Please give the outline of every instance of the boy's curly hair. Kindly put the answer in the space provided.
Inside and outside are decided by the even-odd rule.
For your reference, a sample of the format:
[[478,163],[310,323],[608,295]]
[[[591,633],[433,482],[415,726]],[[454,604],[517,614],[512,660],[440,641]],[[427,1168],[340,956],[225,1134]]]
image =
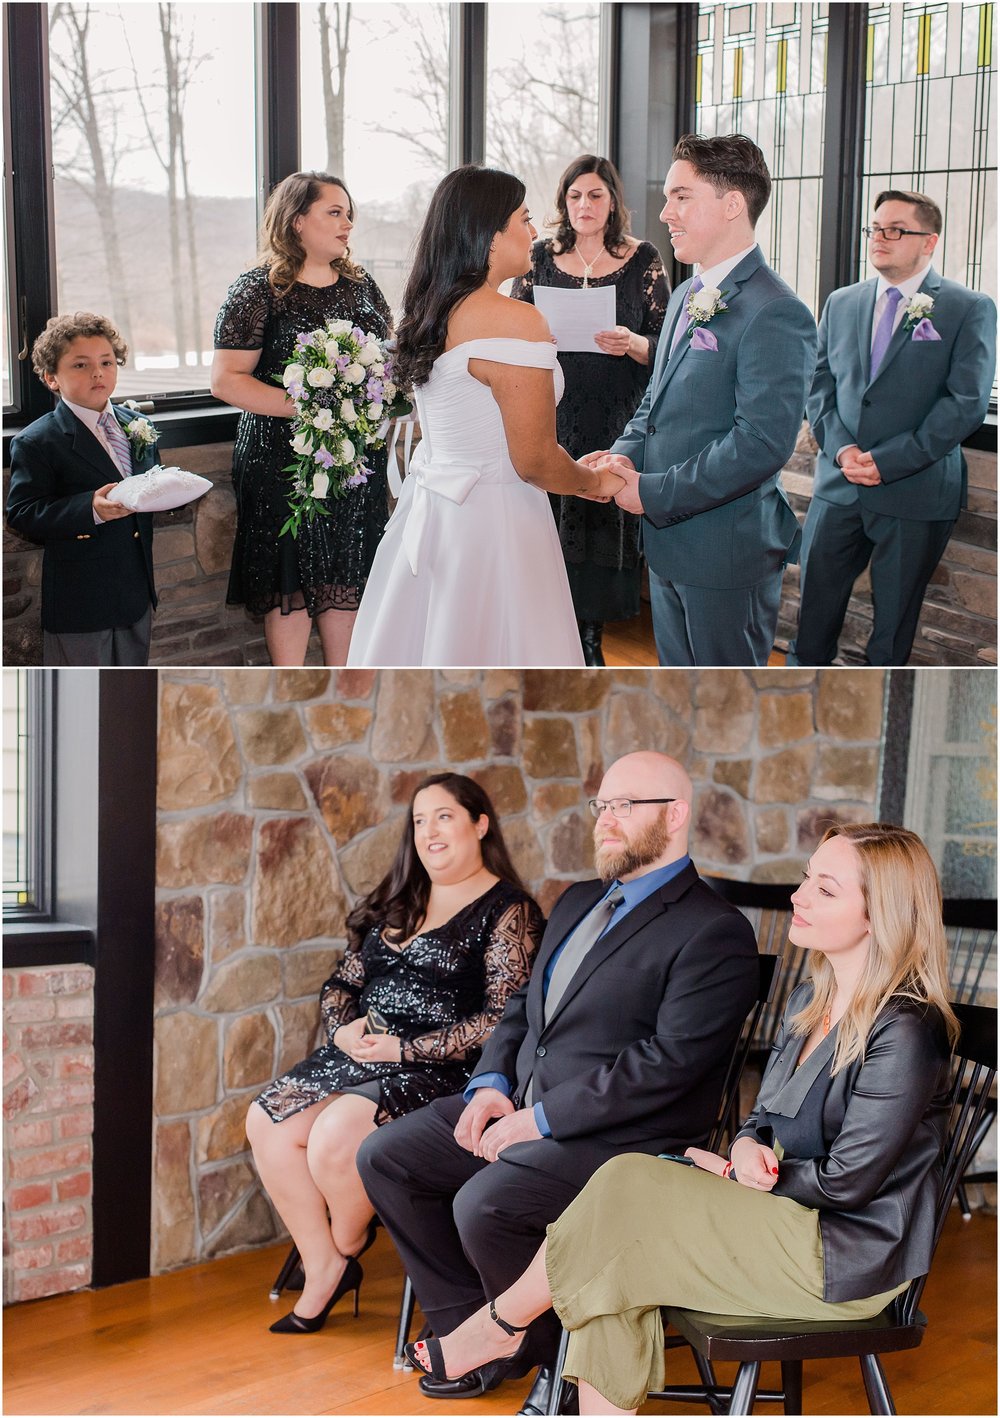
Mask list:
[[71,343],[77,338],[104,337],[111,346],[118,364],[124,365],[128,356],[128,346],[118,330],[107,317],[84,311],[78,311],[70,315],[54,316],[49,319],[43,331],[35,341],[32,350],[32,362],[34,371],[41,380],[45,374],[54,375],[59,361]]

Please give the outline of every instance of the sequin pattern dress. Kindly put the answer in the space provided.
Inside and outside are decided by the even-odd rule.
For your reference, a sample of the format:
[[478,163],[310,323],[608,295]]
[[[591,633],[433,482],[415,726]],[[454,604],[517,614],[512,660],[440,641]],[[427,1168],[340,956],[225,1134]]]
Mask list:
[[[367,455],[374,476],[343,499],[330,503],[331,515],[303,526],[297,539],[278,535],[287,515],[288,475],[282,471],[290,463],[289,420],[244,411],[240,417],[234,449],[233,480],[237,506],[237,524],[227,602],[242,605],[254,616],[279,608],[285,613],[305,608],[312,617],[330,609],[354,611],[358,606],[388,514],[385,450]],[[381,291],[367,273],[359,284],[341,277],[334,285],[320,288],[297,283],[281,298],[270,287],[266,266],[243,273],[230,288],[215,325],[216,349],[262,351],[252,376],[272,388],[294,350],[296,335],[335,319],[348,319],[365,331],[383,339],[391,324],[391,311]]]
[[[572,457],[611,447],[638,407],[650,378],[669,293],[661,256],[653,244],[642,240],[624,265],[610,274],[588,278],[589,287],[616,286],[616,322],[649,339],[649,363],[641,366],[630,357],[581,352],[560,353],[558,357],[565,377],[565,392],[557,411],[557,439]],[[577,619],[594,622],[629,619],[638,613],[640,576],[639,517],[621,511],[614,502],[601,504],[574,497],[554,495],[550,496],[566,563]],[[581,289],[584,277],[567,274],[556,266],[551,238],[534,245],[531,271],[514,282],[512,296],[532,303],[534,285]]]
[[[436,1097],[460,1091],[469,1078],[485,1041],[499,1020],[510,996],[527,980],[545,922],[534,900],[501,880],[439,928],[418,933],[402,951],[384,941],[381,930],[373,927],[357,950],[349,950],[321,990],[320,1008],[327,1041],[305,1060],[271,1083],[256,1100],[276,1123],[338,1091],[377,1081],[380,1095],[375,1122],[382,1123],[429,1103]],[[400,1062],[357,1063],[331,1042],[336,1029],[368,1012],[374,1006],[403,1042]]]

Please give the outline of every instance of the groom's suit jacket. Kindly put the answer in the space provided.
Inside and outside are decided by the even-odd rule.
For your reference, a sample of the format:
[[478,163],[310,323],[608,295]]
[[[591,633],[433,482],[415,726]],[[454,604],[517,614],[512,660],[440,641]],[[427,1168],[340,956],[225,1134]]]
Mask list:
[[671,355],[674,328],[686,305],[691,281],[679,285],[670,300],[652,374],[642,403],[611,451],[627,455],[640,472],[640,495],[644,509],[643,544],[648,563],[662,579],[699,587],[730,588],[753,586],[795,558],[800,539],[797,521],[780,486],[780,471],[793,452],[815,363],[816,327],[810,311],[755,249],[734,268],[721,287],[726,306],[704,327],[717,339],[717,351],[693,349],[686,333]]
[[[995,368],[996,309],[990,297],[943,278],[931,267],[919,289],[933,298],[932,323],[939,340],[916,340],[903,319],[897,326],[875,379],[869,380],[872,325],[878,282],[876,277],[831,293],[820,322],[817,367],[806,411],[820,450],[815,471],[814,496],[843,506],[859,502],[871,512],[918,521],[955,520],[964,501],[965,469],[959,444],[984,422]],[[883,482],[873,488],[848,482],[835,461],[840,449],[852,443],[873,454]]]
[[520,1106],[529,1077],[533,1079],[533,1100],[542,1104],[553,1138],[505,1148],[504,1160],[552,1172],[583,1185],[600,1164],[622,1151],[654,1153],[704,1142],[713,1122],[732,1046],[758,991],[759,977],[755,936],[747,920],[703,883],[690,864],[607,931],[587,953],[549,1022],[544,1021],[544,973],[551,955],[607,890],[599,880],[569,886],[554,908],[528,982],[510,1000],[477,1065],[477,1075],[498,1071],[514,1083],[514,1104]]
[[[151,603],[155,608],[152,513],[143,513],[99,523],[93,518],[92,497],[97,488],[121,480],[120,470],[91,431],[59,400],[55,409],[34,422],[11,441],[11,474],[6,510],[8,525],[19,535],[45,545],[42,569],[41,623],[44,630],[57,634],[93,632],[131,625],[142,618]],[[131,458],[133,474],[147,470],[158,461],[155,446]],[[125,431],[137,415],[113,405],[114,416]]]

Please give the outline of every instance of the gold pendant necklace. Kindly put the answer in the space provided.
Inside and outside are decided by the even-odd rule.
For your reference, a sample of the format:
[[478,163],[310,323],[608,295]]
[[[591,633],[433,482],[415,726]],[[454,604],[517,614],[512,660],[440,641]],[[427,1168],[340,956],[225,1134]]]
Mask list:
[[597,254],[589,264],[585,260],[578,246],[574,248],[583,268],[583,289],[588,288],[589,279],[593,278],[594,274],[594,269],[603,254],[603,248]]

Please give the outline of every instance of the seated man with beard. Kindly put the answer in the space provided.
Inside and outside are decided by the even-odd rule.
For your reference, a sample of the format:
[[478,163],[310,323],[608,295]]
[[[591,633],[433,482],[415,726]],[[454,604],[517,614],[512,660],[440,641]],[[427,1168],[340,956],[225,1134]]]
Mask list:
[[[358,1168],[373,1205],[395,1242],[430,1328],[438,1336],[449,1332],[522,1273],[552,1223],[604,1162],[622,1152],[677,1152],[704,1142],[712,1126],[731,1050],[758,988],[757,949],[750,923],[701,881],[687,851],[693,785],[681,764],[662,754],[638,751],[612,764],[592,802],[597,880],[571,884],[554,907],[528,983],[512,996],[463,1095],[442,1098],[369,1136],[358,1154]],[[524,1412],[543,1412],[559,1326],[552,1311],[533,1323],[529,1344],[505,1370],[475,1371],[456,1380],[421,1377],[420,1388],[431,1397],[470,1397],[537,1364],[543,1367]]]

